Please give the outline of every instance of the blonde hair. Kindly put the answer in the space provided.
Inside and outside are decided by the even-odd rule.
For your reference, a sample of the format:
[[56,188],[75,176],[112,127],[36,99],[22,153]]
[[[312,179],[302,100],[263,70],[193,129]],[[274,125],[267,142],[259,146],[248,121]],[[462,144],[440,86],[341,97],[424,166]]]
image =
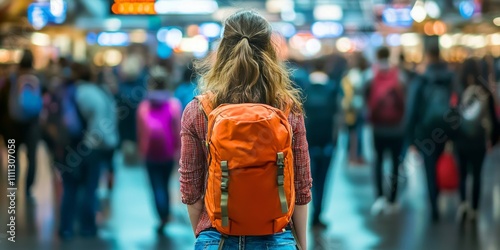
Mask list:
[[270,105],[283,110],[290,108],[293,113],[302,113],[302,103],[300,92],[293,86],[286,67],[278,58],[275,45],[272,39],[272,27],[261,15],[253,11],[240,11],[228,17],[224,24],[224,34],[216,52],[204,60],[195,63],[195,67],[200,76],[200,83],[198,87],[200,93],[212,92],[214,96],[212,102],[213,108],[225,103],[261,103]]

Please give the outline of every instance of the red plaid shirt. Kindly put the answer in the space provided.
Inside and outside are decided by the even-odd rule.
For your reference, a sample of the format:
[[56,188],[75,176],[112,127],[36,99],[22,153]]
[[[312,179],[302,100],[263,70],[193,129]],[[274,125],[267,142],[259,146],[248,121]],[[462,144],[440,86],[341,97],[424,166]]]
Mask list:
[[[203,142],[207,132],[206,118],[196,99],[188,104],[183,114],[181,129],[181,152],[179,174],[180,172],[180,187],[182,202],[189,205],[194,203],[204,196],[207,172],[207,152]],[[306,133],[303,116],[291,114],[288,118],[293,130],[294,144],[293,143],[295,183],[296,201],[296,205],[304,205],[310,202],[311,198],[311,194],[312,180],[310,172],[310,162],[306,137]],[[204,206],[195,232],[197,236],[202,231],[212,226]]]

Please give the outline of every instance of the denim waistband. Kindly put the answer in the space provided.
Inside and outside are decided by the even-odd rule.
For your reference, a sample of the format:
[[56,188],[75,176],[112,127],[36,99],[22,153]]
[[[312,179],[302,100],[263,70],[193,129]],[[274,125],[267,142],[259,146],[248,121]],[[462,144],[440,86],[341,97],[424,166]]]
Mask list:
[[[213,231],[218,232],[216,228],[212,227],[210,227],[208,228],[203,230],[199,233],[206,231]],[[292,229],[291,225],[289,224],[283,229],[286,231],[291,231]],[[229,235],[232,236],[236,236],[234,237],[243,236],[247,236],[245,235]]]

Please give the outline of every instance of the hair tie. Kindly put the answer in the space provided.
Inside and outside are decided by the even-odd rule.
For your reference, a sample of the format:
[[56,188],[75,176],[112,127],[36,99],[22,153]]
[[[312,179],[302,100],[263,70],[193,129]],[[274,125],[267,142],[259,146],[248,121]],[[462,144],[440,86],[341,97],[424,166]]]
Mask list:
[[246,40],[250,41],[250,37],[246,36],[242,36],[242,39],[248,39]]

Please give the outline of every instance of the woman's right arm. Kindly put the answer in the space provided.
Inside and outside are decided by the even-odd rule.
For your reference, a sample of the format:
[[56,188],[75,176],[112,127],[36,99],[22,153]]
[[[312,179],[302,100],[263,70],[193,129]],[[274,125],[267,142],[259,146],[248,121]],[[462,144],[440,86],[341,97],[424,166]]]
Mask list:
[[205,120],[203,113],[199,109],[198,101],[192,101],[187,106],[183,114],[181,124],[181,149],[179,165],[181,198],[183,203],[188,205],[188,211],[194,233],[197,226],[203,207],[203,198],[205,183],[206,169],[206,162],[202,144],[202,140],[198,136],[197,131],[201,130],[202,123],[199,122]]
[[203,207],[203,200],[201,199],[197,199],[199,200],[194,203],[195,204],[187,205],[189,217],[193,232],[196,234],[196,230],[201,214]]

